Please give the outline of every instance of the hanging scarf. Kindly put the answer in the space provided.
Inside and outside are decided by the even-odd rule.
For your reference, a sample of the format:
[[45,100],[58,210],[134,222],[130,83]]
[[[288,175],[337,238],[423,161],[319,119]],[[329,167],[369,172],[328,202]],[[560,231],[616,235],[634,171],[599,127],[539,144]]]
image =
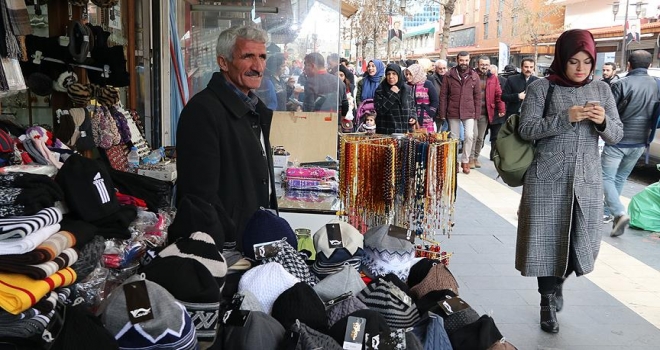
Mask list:
[[[560,35],[556,42],[554,59],[550,67],[552,73],[546,78],[558,86],[573,87],[577,87],[585,85],[591,82],[593,71],[596,65],[596,48],[593,36],[590,31],[579,29],[575,29],[566,31]],[[586,52],[591,58],[593,63],[587,79],[579,83],[574,82],[566,76],[566,67],[570,58],[581,51]]]
[[7,57],[17,59],[20,54],[20,48],[17,40],[13,33],[11,22],[8,13],[7,1],[0,1],[0,12],[2,12],[2,16],[3,28],[5,32],[5,37],[4,39],[7,51]]
[[381,80],[385,73],[385,66],[382,61],[375,59],[368,62],[373,62],[376,67],[376,73],[372,76],[367,74],[363,77],[364,81],[362,90],[361,99],[363,101],[370,98],[374,98],[374,93],[381,81]]
[[12,31],[15,36],[23,36],[32,34],[32,30],[29,19],[29,16],[26,4],[24,0],[6,0],[7,12],[8,17],[11,25]]

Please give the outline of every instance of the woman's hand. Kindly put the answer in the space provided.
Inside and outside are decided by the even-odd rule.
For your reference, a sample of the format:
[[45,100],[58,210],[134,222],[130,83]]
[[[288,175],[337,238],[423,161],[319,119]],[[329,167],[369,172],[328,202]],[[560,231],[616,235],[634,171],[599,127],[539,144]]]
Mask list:
[[410,118],[409,120],[409,124],[412,125],[413,125],[417,124],[417,120],[414,118]]
[[579,122],[585,119],[588,119],[590,114],[586,112],[595,107],[593,107],[573,106],[569,108],[569,122],[573,123],[574,122]]
[[391,91],[395,92],[393,93],[397,93],[401,90],[397,87],[399,86],[394,85],[392,86],[391,87]]
[[599,105],[600,106],[593,106],[585,107],[584,109],[588,116],[587,118],[593,122],[598,125],[600,125],[604,122],[605,118],[605,111],[603,107]]

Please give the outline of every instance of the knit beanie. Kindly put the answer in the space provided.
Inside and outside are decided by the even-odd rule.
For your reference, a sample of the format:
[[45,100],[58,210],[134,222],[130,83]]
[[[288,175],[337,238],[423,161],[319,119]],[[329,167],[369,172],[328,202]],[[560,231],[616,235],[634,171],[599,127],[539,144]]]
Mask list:
[[356,297],[353,296],[328,306],[326,313],[328,318],[328,322],[329,326],[331,326],[341,319],[356,311],[360,310],[369,309],[366,305]]
[[319,281],[317,277],[311,273],[308,266],[305,262],[305,254],[300,253],[285,240],[284,239],[278,243],[279,248],[280,248],[275,256],[264,258],[261,262],[266,263],[275,262],[280,264],[290,273],[301,281],[306,283],[311,286],[315,286]]
[[297,239],[295,234],[288,222],[271,211],[262,208],[254,212],[246,225],[242,237],[244,255],[248,258],[255,260],[254,251],[253,246],[256,244],[281,240],[283,237],[296,251],[298,248]]
[[26,85],[30,90],[33,94],[40,96],[47,96],[49,95],[54,91],[52,86],[53,82],[51,78],[47,75],[39,72],[36,72],[29,75],[27,80]]
[[379,279],[372,282],[356,296],[370,308],[379,312],[383,315],[390,327],[395,328],[404,328],[413,327],[420,319],[420,315],[415,304],[410,297],[392,283]]
[[74,106],[82,107],[87,106],[90,102],[92,93],[91,88],[89,84],[84,84],[76,82],[67,87],[66,91],[69,98]]
[[381,276],[390,273],[394,273],[398,275],[401,280],[407,280],[411,264],[415,254],[414,246],[410,241],[398,238],[389,234],[390,229],[390,225],[382,225],[371,228],[364,234],[364,244],[363,271],[372,277]]
[[478,320],[463,327],[451,333],[450,339],[453,349],[486,349],[503,339],[503,335],[501,334],[494,321],[493,318],[487,315],[482,315]]
[[409,293],[409,289],[406,283],[401,280],[396,274],[392,273],[389,273],[385,275],[378,278],[393,284],[403,291],[403,292],[407,294]]
[[269,315],[265,313],[252,310],[249,314],[245,323],[242,327],[229,325],[224,325],[224,334],[223,349],[242,350],[278,350],[280,345],[284,339],[286,331],[279,322]]
[[342,350],[343,348],[333,338],[310,327],[304,323],[297,320],[290,328],[288,334],[290,336],[286,338],[282,348],[300,350],[318,349],[327,350]]
[[439,260],[426,258],[422,258],[416,262],[412,265],[408,276],[407,283],[408,287],[411,288],[415,286],[421,282],[428,274],[431,268],[437,264],[441,263]]
[[[349,224],[342,221],[334,220],[323,226],[314,234],[313,239],[316,252],[316,259],[312,267],[312,271],[321,278],[340,271],[347,262],[359,271],[364,251],[363,252],[364,238],[356,228]],[[342,247],[331,247],[328,235],[328,226],[333,225],[339,225]]]
[[52,345],[51,350],[83,350],[87,349],[102,350],[119,350],[119,345],[111,333],[106,329],[98,318],[89,312],[85,306],[81,305],[75,306],[65,306],[64,321],[61,329]]
[[352,267],[345,264],[342,269],[336,273],[329,275],[318,283],[314,288],[314,290],[324,302],[334,299],[347,292],[351,292],[353,296],[356,296],[360,291],[366,287],[358,272]]
[[306,261],[314,261],[316,258],[316,251],[311,234],[307,228],[305,233],[301,233],[298,229],[295,231],[298,243],[298,250],[306,255]]
[[340,344],[343,344],[346,328],[348,323],[348,319],[350,316],[364,318],[366,322],[365,330],[365,334],[373,335],[390,333],[391,330],[386,321],[380,313],[374,310],[368,309],[356,311],[346,316],[338,321],[329,329],[328,334]]
[[[138,275],[132,275],[124,283],[115,289],[102,304],[100,310],[101,320],[106,327],[114,336],[121,349],[168,348],[185,350],[198,348],[194,325],[184,306],[177,302],[173,296],[161,286]],[[137,298],[148,301],[148,306],[135,309],[127,305],[126,290],[134,294]],[[138,322],[132,322],[128,314],[138,317],[153,318]],[[148,295],[144,295],[140,286],[143,280]],[[127,300],[133,300],[132,296]]]
[[227,266],[223,256],[218,250],[213,239],[207,234],[203,232],[194,232],[189,237],[180,239],[167,247],[158,253],[159,257],[177,256],[196,260],[208,269],[222,292],[225,284],[225,280],[227,272]]
[[417,307],[420,314],[424,315],[428,312],[432,312],[438,314],[442,314],[438,309],[438,302],[446,299],[447,298],[453,298],[457,297],[456,293],[450,290],[440,290],[438,291],[433,291],[428,293],[419,299],[415,301]]
[[413,298],[418,299],[432,291],[449,289],[458,294],[458,284],[454,276],[444,264],[437,264],[430,269],[426,277],[419,283],[410,289],[410,294]]
[[77,278],[76,283],[85,280],[94,270],[99,265],[105,248],[105,239],[100,236],[95,236],[93,240],[85,244],[81,247],[78,247],[79,251],[79,255],[78,260],[70,267],[76,272]]
[[220,302],[220,290],[215,280],[208,269],[197,260],[175,256],[171,256],[154,260],[140,271],[145,274],[147,279],[157,283],[171,293],[180,303],[184,305],[194,324],[200,348],[205,349],[209,347],[214,343],[217,331]]
[[285,291],[277,298],[273,304],[271,315],[281,323],[285,329],[289,329],[297,320],[316,330],[323,332],[327,331],[328,326],[328,322],[324,304],[311,287],[305,283],[300,282]]
[[212,237],[217,247],[221,249],[224,245],[225,239],[223,228],[220,222],[216,208],[210,203],[198,196],[189,194],[182,198],[177,207],[177,211],[174,219],[168,229],[168,242],[174,242],[179,239],[185,237],[189,237],[191,233],[199,231],[204,232]]
[[273,304],[277,298],[285,291],[300,281],[288,272],[279,263],[268,263],[251,269],[244,274],[239,282],[238,291],[247,290],[254,294],[261,303],[266,313],[270,314],[272,309]]

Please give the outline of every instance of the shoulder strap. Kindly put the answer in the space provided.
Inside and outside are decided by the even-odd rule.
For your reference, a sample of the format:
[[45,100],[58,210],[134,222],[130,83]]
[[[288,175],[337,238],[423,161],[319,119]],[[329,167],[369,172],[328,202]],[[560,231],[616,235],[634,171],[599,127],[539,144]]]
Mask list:
[[552,82],[549,82],[549,87],[546,96],[544,104],[543,116],[545,116],[548,110],[549,106],[550,102],[551,104],[551,99],[555,86],[556,85]]

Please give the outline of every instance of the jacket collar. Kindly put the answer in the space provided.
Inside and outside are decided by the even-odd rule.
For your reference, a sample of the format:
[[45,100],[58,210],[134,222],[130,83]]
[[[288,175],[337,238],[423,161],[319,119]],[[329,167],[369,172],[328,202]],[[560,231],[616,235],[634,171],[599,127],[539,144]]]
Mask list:
[[233,91],[226,85],[224,75],[219,72],[215,72],[212,77],[207,86],[210,90],[214,92],[220,101],[229,111],[231,115],[237,118],[240,118],[253,110]]
[[627,75],[627,76],[636,75],[648,75],[648,69],[646,68],[638,68],[631,70]]

